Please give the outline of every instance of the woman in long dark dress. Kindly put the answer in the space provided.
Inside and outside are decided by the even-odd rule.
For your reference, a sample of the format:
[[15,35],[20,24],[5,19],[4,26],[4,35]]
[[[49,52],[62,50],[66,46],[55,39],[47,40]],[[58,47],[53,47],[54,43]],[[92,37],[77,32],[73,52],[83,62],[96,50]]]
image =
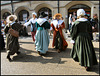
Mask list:
[[71,36],[73,41],[74,39],[73,44],[74,42],[73,49],[71,51],[71,56],[74,60],[79,62],[80,64],[80,65],[85,67],[87,71],[91,69],[89,68],[93,66],[93,65],[97,65],[97,60],[93,46],[91,39],[90,33],[92,32],[92,27],[89,21],[85,18],[84,19],[85,11],[83,9],[79,9],[77,12],[77,16],[80,18],[76,20],[74,24],[73,24],[70,33],[71,31]]
[[7,17],[7,22],[9,23],[5,26],[4,31],[6,35],[7,39],[5,40],[7,40],[6,45],[8,52],[7,58],[10,62],[11,60],[10,55],[14,55],[15,53],[20,54],[20,52],[18,51],[20,47],[19,45],[18,38],[19,37],[15,37],[11,35],[8,31],[9,31],[10,27],[15,30],[18,31],[23,27],[23,26],[18,23],[17,24],[15,20],[17,20],[17,17],[15,15],[11,15]]

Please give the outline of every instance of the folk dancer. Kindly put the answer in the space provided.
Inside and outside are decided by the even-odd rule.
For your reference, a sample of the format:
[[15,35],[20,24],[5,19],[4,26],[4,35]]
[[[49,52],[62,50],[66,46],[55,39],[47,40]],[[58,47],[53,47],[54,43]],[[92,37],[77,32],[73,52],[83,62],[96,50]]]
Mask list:
[[89,21],[85,18],[84,19],[85,11],[83,9],[79,9],[78,11],[77,9],[77,14],[78,18],[74,23],[71,29],[70,34],[71,32],[72,41],[71,41],[74,45],[73,44],[73,49],[71,51],[71,56],[74,60],[79,62],[80,65],[85,67],[88,72],[92,66],[97,64],[97,60],[93,46],[90,34],[92,31],[92,27]]
[[63,35],[62,29],[66,28],[65,27],[65,24],[63,20],[61,20],[59,19],[63,16],[59,13],[57,14],[55,14],[54,17],[55,19],[51,22],[51,26],[54,31],[53,32],[53,42],[52,47],[56,46],[55,47],[56,49],[58,53],[59,53],[64,50],[65,50],[68,45],[68,44],[65,39]]
[[32,18],[27,22],[23,25],[27,27],[30,23],[31,25],[31,33],[33,41],[35,42],[35,37],[36,31],[37,29],[35,25],[37,18],[36,17],[37,15],[34,11],[32,14]]
[[48,15],[43,12],[41,12],[39,18],[37,19],[36,26],[37,30],[35,38],[35,41],[36,49],[39,55],[45,55],[47,53],[49,44],[49,35],[47,29],[50,29],[50,25],[48,21],[47,20]]
[[11,60],[10,56],[15,54],[16,52],[19,56],[20,52],[18,51],[20,47],[19,45],[18,38],[19,37],[15,37],[11,35],[12,34],[8,32],[11,30],[10,28],[12,28],[14,30],[18,31],[19,33],[19,31],[23,26],[16,22],[17,18],[17,16],[15,15],[10,15],[9,17],[8,15],[6,22],[7,20],[7,25],[5,26],[4,31],[6,35],[7,40],[6,38],[7,41],[6,42],[6,47],[8,48],[6,48],[8,52],[7,58],[10,62],[12,59]]

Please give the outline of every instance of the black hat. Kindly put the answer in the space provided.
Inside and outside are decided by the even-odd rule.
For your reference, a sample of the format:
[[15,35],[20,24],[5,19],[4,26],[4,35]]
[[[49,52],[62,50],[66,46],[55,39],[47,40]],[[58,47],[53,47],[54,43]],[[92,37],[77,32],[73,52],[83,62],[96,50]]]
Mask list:
[[49,15],[45,14],[45,12],[41,12],[40,14],[40,18],[44,18],[45,17]]

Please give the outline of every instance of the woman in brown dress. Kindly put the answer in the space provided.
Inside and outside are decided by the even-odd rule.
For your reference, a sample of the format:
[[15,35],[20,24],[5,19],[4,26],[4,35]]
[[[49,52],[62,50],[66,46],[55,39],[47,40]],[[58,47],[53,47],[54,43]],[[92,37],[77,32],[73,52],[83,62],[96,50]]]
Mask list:
[[6,45],[8,53],[7,56],[7,58],[10,62],[12,59],[11,60],[10,55],[14,55],[15,53],[20,54],[20,52],[18,51],[20,47],[19,46],[18,37],[16,37],[12,36],[9,32],[10,28],[12,28],[14,30],[19,31],[23,26],[16,22],[17,18],[15,15],[11,15],[7,17],[7,24],[4,29],[4,31],[6,35],[6,38],[7,42],[6,40]]

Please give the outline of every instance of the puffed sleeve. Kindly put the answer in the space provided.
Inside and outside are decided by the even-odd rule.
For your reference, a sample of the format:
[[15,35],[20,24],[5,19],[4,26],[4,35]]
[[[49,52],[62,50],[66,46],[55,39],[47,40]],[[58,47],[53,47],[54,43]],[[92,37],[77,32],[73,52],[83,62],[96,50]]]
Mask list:
[[73,24],[72,28],[71,26],[70,34],[72,38],[72,40],[75,40],[77,35],[77,28],[76,24]]
[[55,30],[53,23],[51,23],[52,30]]
[[30,24],[31,24],[32,20],[31,18],[29,21],[24,24],[26,27]]

